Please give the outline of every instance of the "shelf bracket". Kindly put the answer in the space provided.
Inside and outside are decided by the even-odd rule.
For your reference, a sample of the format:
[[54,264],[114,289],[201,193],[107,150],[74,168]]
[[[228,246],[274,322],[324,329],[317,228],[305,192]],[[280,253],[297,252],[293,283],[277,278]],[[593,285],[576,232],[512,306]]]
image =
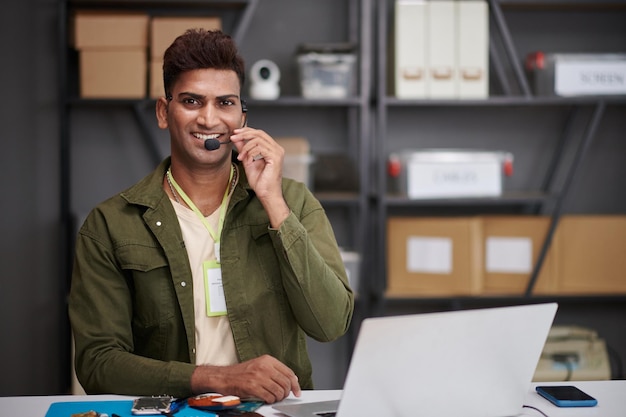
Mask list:
[[600,100],[596,105],[584,135],[577,149],[572,162],[570,166],[562,189],[555,206],[548,231],[526,289],[525,297],[532,297],[532,291],[538,278],[539,273],[545,260],[548,250],[552,242],[558,223],[563,212],[563,205],[573,182],[576,174],[595,137],[606,107],[605,102]]
[[498,0],[489,0],[490,8],[497,28],[501,37],[513,71],[523,96],[530,98],[532,95],[526,78],[523,72],[522,67],[518,61],[518,55],[501,8],[497,1]]
[[512,96],[512,90],[506,76],[503,64],[499,54],[492,36],[489,39],[489,44],[490,62],[493,70],[499,82],[505,96]]
[[156,165],[161,162],[164,157],[161,153],[151,130],[152,123],[148,123],[145,116],[146,101],[141,101],[133,104],[132,107],[133,113],[142,137],[150,155],[155,164]]
[[580,106],[573,106],[566,118],[565,125],[561,135],[552,154],[552,158],[540,189],[545,193],[549,193],[557,171],[559,163],[562,159],[561,156],[564,152],[566,144],[570,142],[574,125],[574,122],[577,118],[580,112]]
[[254,14],[258,1],[259,0],[248,0],[248,3],[241,15],[239,22],[233,32],[232,36],[235,43],[239,45],[243,43],[243,39]]

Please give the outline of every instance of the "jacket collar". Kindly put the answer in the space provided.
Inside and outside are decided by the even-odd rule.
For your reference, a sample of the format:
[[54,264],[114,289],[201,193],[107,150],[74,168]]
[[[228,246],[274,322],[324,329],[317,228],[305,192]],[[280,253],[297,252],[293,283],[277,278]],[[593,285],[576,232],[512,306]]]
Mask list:
[[[149,174],[137,183],[120,194],[129,204],[139,205],[155,209],[165,199],[167,199],[167,195],[163,190],[163,179],[167,170],[171,163],[171,157],[168,157],[161,162],[153,172]],[[236,154],[233,152],[233,162],[237,165],[239,176],[235,190],[231,199],[231,204],[254,194],[249,184],[243,167],[240,162],[236,160]]]

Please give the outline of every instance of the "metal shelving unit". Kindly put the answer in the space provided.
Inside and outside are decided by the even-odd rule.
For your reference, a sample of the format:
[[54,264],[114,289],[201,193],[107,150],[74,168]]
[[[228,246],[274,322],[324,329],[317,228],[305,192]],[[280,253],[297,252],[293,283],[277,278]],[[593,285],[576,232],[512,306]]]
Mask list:
[[[550,211],[551,223],[524,294],[518,297],[507,298],[506,301],[529,302],[535,284],[563,211],[564,203],[572,190],[574,182],[587,153],[596,136],[607,106],[626,104],[626,97],[541,97],[533,95],[523,69],[514,40],[505,17],[506,10],[517,9],[541,11],[547,9],[566,10],[582,8],[589,10],[612,8],[626,8],[626,1],[614,0],[606,2],[553,0],[549,1],[523,0],[488,0],[491,24],[490,45],[490,62],[492,81],[497,81],[503,95],[491,96],[483,100],[447,100],[401,99],[392,96],[387,89],[389,57],[388,51],[393,0],[385,0],[378,3],[377,16],[377,37],[378,58],[376,64],[378,74],[376,111],[377,133],[373,152],[376,156],[376,225],[378,246],[375,253],[386,254],[386,223],[389,211],[403,215],[419,215],[423,212],[433,213],[437,208],[448,212],[464,213],[481,211],[495,212],[505,209],[519,209],[523,212],[536,214],[549,203],[552,207]],[[506,192],[499,198],[444,199],[409,200],[405,197],[388,194],[385,160],[389,146],[388,138],[389,114],[400,109],[410,109],[416,112],[495,108],[511,111],[522,108],[544,108],[548,111],[563,109],[569,113],[551,156],[549,165],[543,176],[540,188],[512,193]],[[386,302],[384,295],[386,279],[380,279],[373,288],[378,314],[382,312],[380,306]],[[586,125],[582,138],[576,142],[573,137],[574,126],[581,121]],[[386,260],[384,254],[375,273],[382,278],[387,276]],[[574,158],[565,162],[562,157],[566,148],[573,149]],[[554,184],[557,172],[565,176],[565,183],[560,186]],[[459,300],[455,305],[477,297],[451,297],[450,300]],[[583,109],[592,115],[583,114]],[[603,297],[590,297],[595,300]]]

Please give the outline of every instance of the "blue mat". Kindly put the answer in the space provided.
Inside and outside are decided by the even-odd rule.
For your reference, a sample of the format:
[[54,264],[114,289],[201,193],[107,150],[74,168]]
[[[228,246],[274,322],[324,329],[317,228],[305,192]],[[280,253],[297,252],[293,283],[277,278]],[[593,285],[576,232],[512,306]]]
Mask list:
[[[122,400],[120,401],[90,401],[68,402],[57,402],[50,405],[45,417],[69,417],[73,414],[77,414],[87,412],[92,410],[102,414],[106,413],[110,417],[115,414],[121,417],[138,417],[131,413],[132,400]],[[236,415],[257,410],[263,403],[251,401],[253,402],[244,402],[233,410],[227,411],[220,411],[219,414],[189,407],[185,404],[173,415],[176,417],[217,417],[227,415]]]
[[[132,400],[124,400],[122,401],[96,401],[74,402],[59,402],[51,404],[47,412],[45,417],[69,417],[73,414],[87,412],[92,410],[101,413],[106,413],[110,417],[115,413],[121,417],[138,417],[131,414]],[[216,414],[191,408],[184,405],[175,415],[177,417],[217,417]]]

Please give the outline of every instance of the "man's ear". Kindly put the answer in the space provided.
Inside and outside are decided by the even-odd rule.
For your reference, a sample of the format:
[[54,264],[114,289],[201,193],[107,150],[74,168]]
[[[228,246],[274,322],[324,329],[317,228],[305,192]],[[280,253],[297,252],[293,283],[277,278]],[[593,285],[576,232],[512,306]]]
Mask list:
[[169,100],[165,97],[158,97],[156,104],[156,115],[158,123],[158,127],[165,130],[168,126],[167,116],[168,110]]

